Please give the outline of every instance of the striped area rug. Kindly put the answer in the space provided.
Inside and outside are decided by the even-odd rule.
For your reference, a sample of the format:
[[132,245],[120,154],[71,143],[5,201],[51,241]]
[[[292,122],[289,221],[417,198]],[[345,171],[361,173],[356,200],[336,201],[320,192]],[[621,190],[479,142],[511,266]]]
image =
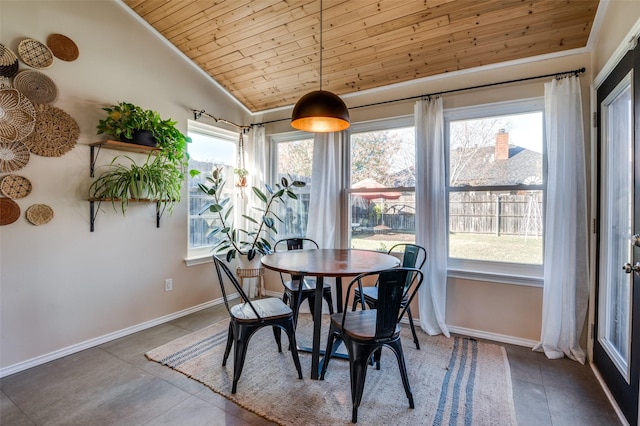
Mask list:
[[[416,350],[409,329],[402,329],[402,341],[409,378],[415,401],[415,409],[410,409],[403,388],[395,356],[389,349],[383,349],[381,370],[368,369],[364,392],[357,423],[381,425],[516,425],[508,361],[503,347],[462,337],[429,336],[418,330],[421,350]],[[330,364],[324,381],[310,380],[311,357],[309,353],[299,352],[304,378],[298,379],[291,355],[287,350],[278,354],[272,331],[266,328],[257,332],[249,343],[247,359],[235,395],[230,394],[233,371],[233,353],[225,368],[221,366],[229,323],[225,321],[207,327],[166,344],[147,353],[147,358],[179,371],[256,414],[282,425],[330,425],[351,424],[351,396],[348,361],[333,358]],[[312,325],[310,314],[301,314],[296,335],[299,345],[310,345]],[[324,334],[328,331],[328,322],[322,325]]]

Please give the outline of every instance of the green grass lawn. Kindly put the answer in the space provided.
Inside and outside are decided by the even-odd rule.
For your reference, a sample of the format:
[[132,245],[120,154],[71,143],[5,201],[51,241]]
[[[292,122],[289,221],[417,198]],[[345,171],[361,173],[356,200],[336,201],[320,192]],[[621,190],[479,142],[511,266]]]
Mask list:
[[[501,236],[482,234],[472,234],[451,234],[449,241],[450,257],[477,260],[482,260],[530,264],[542,264],[542,238],[507,235]],[[383,251],[387,251],[394,245],[398,243],[414,242],[414,236],[409,234],[395,234],[389,233],[363,236],[355,235],[352,239],[352,248]]]

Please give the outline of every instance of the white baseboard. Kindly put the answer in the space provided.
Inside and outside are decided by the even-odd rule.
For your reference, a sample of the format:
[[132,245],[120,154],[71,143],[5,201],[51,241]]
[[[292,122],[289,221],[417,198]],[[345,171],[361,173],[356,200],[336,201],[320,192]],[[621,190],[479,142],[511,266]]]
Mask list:
[[533,348],[538,342],[532,340],[519,338],[517,337],[471,329],[465,328],[464,327],[448,326],[450,332],[467,336],[479,338],[504,343]]
[[[57,350],[37,357],[2,368],[0,368],[0,378],[61,358],[108,342],[167,322],[193,313],[204,309],[222,304],[223,300],[220,298],[189,308],[133,326],[104,335]],[[229,297],[233,298],[234,294]]]

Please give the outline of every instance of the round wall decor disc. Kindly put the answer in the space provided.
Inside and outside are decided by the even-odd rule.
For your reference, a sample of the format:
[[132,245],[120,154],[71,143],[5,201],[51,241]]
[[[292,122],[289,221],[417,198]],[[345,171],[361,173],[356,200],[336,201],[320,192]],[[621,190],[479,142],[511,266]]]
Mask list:
[[32,224],[37,226],[42,225],[48,223],[52,219],[54,214],[53,209],[49,206],[45,204],[34,204],[27,209],[26,214],[27,220]]
[[79,50],[75,42],[66,36],[59,34],[51,34],[47,39],[47,45],[51,50],[54,56],[62,60],[67,61],[73,61],[78,58],[79,54]]
[[16,175],[7,175],[0,180],[0,192],[7,197],[14,199],[23,198],[30,194],[32,190],[32,185],[29,179],[22,176]]
[[51,105],[45,104],[37,104],[37,116],[35,128],[31,135],[24,139],[23,142],[31,152],[37,155],[48,157],[59,157],[71,150],[75,145],[79,136],[79,127],[76,121],[68,114],[64,111]]
[[48,68],[53,65],[53,55],[50,49],[45,44],[33,39],[28,38],[20,41],[18,48],[18,53],[23,62],[31,67],[39,69]]
[[10,78],[14,76],[18,71],[19,66],[17,57],[15,53],[10,49],[2,44],[0,44],[0,76]]
[[0,172],[4,173],[16,171],[24,167],[28,162],[30,158],[30,151],[22,142],[18,141],[12,142],[0,142]]
[[58,92],[55,83],[46,75],[38,71],[32,70],[25,70],[17,74],[13,81],[14,88],[20,91],[34,103],[38,104],[47,103],[51,103],[56,100]]
[[5,89],[0,91],[0,142],[12,142],[22,140],[32,133],[34,129],[36,118],[36,113],[34,105],[26,96],[16,89]]
[[17,203],[11,199],[7,198],[0,198],[0,226],[10,224],[14,222],[19,218],[20,214],[20,209]]

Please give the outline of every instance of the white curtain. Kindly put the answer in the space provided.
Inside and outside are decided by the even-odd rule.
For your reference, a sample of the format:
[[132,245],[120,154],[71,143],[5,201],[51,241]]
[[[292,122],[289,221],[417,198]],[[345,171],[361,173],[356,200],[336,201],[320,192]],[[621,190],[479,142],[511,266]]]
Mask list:
[[[342,213],[340,209],[340,195],[343,184],[341,168],[342,160],[342,142],[344,138],[344,132],[336,132],[334,133],[316,133],[314,140],[313,158],[308,222],[306,236],[317,242],[320,248],[339,248],[340,220]],[[334,296],[336,293],[335,278],[324,278],[330,283]],[[307,304],[303,304],[300,308],[300,312],[308,312]],[[323,304],[323,313],[329,313],[328,309]],[[333,296],[335,306],[337,302],[337,297]]]
[[427,254],[427,260],[423,271],[425,275],[423,284],[419,291],[420,325],[430,335],[443,334],[449,337],[449,332],[445,322],[445,317],[448,245],[447,244],[445,160],[444,151],[444,127],[442,98],[421,100],[416,103],[414,111],[415,118],[416,142],[416,243],[425,247]]
[[265,130],[263,126],[253,126],[245,139],[246,140],[247,162],[247,168],[249,171],[249,186],[256,186],[263,189],[266,182],[266,178],[265,174],[267,169],[266,148]]
[[[255,207],[262,207],[257,199],[253,195],[252,186],[256,186],[264,192],[266,180],[266,150],[265,131],[263,126],[253,126],[248,134],[243,136],[245,153],[245,168],[249,171],[247,187],[243,188],[243,194],[239,200],[242,211],[253,212]],[[246,219],[241,218],[239,222],[240,226],[244,229],[252,228]]]
[[587,219],[585,154],[581,92],[579,78],[575,76],[569,78],[555,79],[545,85],[545,121],[548,162],[548,178],[546,199],[543,310],[541,340],[533,350],[543,351],[550,360],[565,356],[584,364],[586,355],[579,342],[586,316],[588,299],[588,228]]
[[306,236],[316,241],[320,248],[338,248],[340,243],[338,236],[340,235],[340,195],[343,184],[341,171],[342,157],[342,149],[343,131],[333,133],[316,133],[314,140],[312,173],[308,223]]

